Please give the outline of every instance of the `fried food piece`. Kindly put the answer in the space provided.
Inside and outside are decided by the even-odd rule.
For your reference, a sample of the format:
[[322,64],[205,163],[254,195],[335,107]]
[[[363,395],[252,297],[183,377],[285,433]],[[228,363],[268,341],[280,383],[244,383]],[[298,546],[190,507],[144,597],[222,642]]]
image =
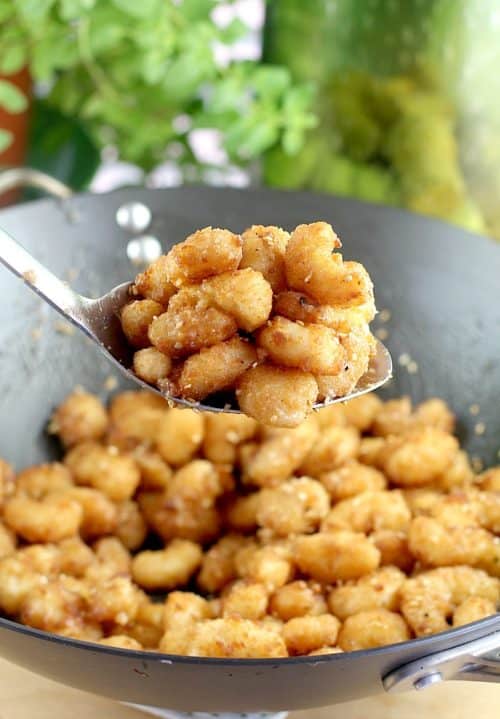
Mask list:
[[217,414],[208,412],[205,416],[205,430],[202,448],[205,458],[215,463],[234,465],[237,459],[237,449],[239,444],[252,438],[257,430],[257,422],[253,419],[244,415],[224,413]]
[[337,375],[321,374],[316,376],[319,392],[318,397],[319,401],[345,396],[354,390],[360,380],[368,370],[372,354],[375,350],[375,340],[369,331],[368,324],[354,329],[348,334],[340,337],[340,343],[343,351],[344,359],[343,365]]
[[222,617],[228,617],[235,616],[256,621],[262,619],[266,613],[269,600],[269,593],[267,587],[262,583],[249,580],[241,580],[233,583],[225,593],[222,598]]
[[201,622],[192,626],[182,627],[167,631],[160,642],[160,650],[167,653],[182,654],[192,656],[226,657],[237,658],[278,658],[287,656],[286,646],[282,638],[274,631],[251,620],[233,616]]
[[283,317],[275,316],[268,323],[258,334],[257,341],[259,346],[266,352],[269,359],[277,365],[294,368],[315,374],[334,375],[340,372],[346,360],[346,354],[338,337],[334,330],[319,324],[306,324],[294,322]]
[[443,474],[452,463],[458,451],[458,441],[451,435],[442,430],[431,427],[423,427],[401,437],[393,437],[389,439],[384,451],[385,458],[383,468],[389,479],[396,485],[406,487],[416,487],[429,484]]
[[180,395],[195,400],[201,400],[210,394],[233,387],[240,376],[257,362],[257,355],[252,345],[241,337],[235,337],[225,342],[222,342],[201,350],[198,354],[193,354],[184,362],[177,385]]
[[275,294],[286,288],[286,284],[284,264],[284,256],[287,244],[290,238],[290,234],[278,227],[272,226],[253,225],[242,234],[242,257],[239,267],[243,269],[249,267],[261,273],[271,286]]
[[340,333],[348,333],[354,328],[365,324],[373,319],[376,312],[373,297],[368,298],[366,303],[355,306],[346,307],[328,304],[318,304],[311,297],[304,293],[287,290],[279,293],[274,299],[274,314],[279,315],[298,322],[319,324],[330,328]]
[[204,554],[200,570],[197,578],[197,582],[200,589],[210,594],[213,594],[220,591],[230,582],[237,577],[237,573],[235,561],[235,555],[237,551],[247,544],[246,538],[237,534],[227,534],[217,542]]
[[144,299],[142,300],[136,300],[124,306],[120,315],[120,319],[123,331],[127,340],[134,348],[139,349],[146,348],[151,344],[148,335],[148,330],[150,325],[156,317],[160,316],[164,311],[162,304],[151,299]]
[[388,566],[380,568],[369,574],[364,575],[355,582],[333,588],[328,597],[328,606],[331,612],[342,621],[360,612],[376,608],[383,608],[392,611],[398,611],[400,602],[400,590],[407,577],[402,571],[395,567]]
[[239,328],[246,332],[252,332],[263,325],[269,318],[272,308],[272,300],[273,294],[271,286],[260,272],[250,268],[246,268],[217,275],[206,280],[202,284],[202,290],[212,303],[218,308],[234,318]]
[[148,347],[135,352],[133,359],[133,369],[135,373],[139,378],[152,385],[156,385],[158,381],[167,377],[172,369],[172,363],[169,357],[153,347]]
[[118,502],[128,499],[133,495],[140,482],[140,472],[132,457],[122,454],[112,447],[104,447],[94,442],[84,442],[74,446],[66,456],[64,461],[77,484],[91,487],[102,492],[112,500]]
[[383,473],[374,468],[360,463],[353,459],[343,464],[340,468],[326,472],[320,475],[319,479],[330,495],[331,499],[335,502],[355,496],[367,491],[378,491],[385,490],[387,486],[387,481]]
[[3,517],[6,525],[13,531],[28,542],[57,542],[77,534],[83,519],[83,511],[79,502],[63,493],[54,493],[39,501],[21,495],[14,497],[8,501],[4,509]]
[[154,301],[164,306],[168,304],[170,297],[175,293],[176,287],[168,280],[168,264],[167,257],[163,254],[142,273],[137,276],[131,291],[131,295],[138,295]]
[[358,453],[360,441],[359,433],[354,427],[332,426],[322,432],[300,466],[300,471],[306,475],[319,478],[325,473],[340,467],[346,462],[354,458]]
[[380,561],[380,553],[376,548],[363,534],[344,530],[340,530],[330,533],[323,533],[307,536],[298,537],[295,541],[293,547],[293,558],[301,572],[315,580],[326,583],[356,579],[376,569]]
[[314,415],[312,415],[294,429],[273,429],[263,435],[260,443],[248,443],[240,448],[239,458],[244,483],[256,485],[260,487],[276,486],[291,477],[299,467],[318,438],[319,434],[318,424]]
[[148,550],[137,553],[132,561],[132,577],[139,586],[152,590],[168,590],[185,585],[201,564],[203,554],[200,546],[193,542],[181,539],[173,539],[165,549],[156,551]]
[[326,532],[346,529],[367,534],[373,531],[386,529],[398,531],[406,531],[410,526],[411,514],[401,491],[393,490],[391,491],[370,491],[364,492],[339,502],[333,507],[323,521],[321,531]]
[[326,602],[319,584],[314,582],[307,582],[303,580],[296,580],[278,588],[271,596],[269,606],[271,614],[286,622],[295,617],[302,617],[307,615],[314,616],[325,614],[327,610]]
[[328,513],[330,506],[330,502],[328,494],[321,483],[308,477],[292,478],[276,488],[261,489],[259,493],[256,515],[257,524],[271,531],[274,535],[285,537],[294,534],[308,533],[315,530]]
[[324,646],[335,645],[339,633],[340,623],[338,619],[330,614],[324,614],[315,616],[305,616],[295,617],[286,622],[283,629],[283,638],[287,647],[289,655],[299,655],[308,654],[312,651],[317,650]]
[[179,466],[188,462],[195,455],[202,443],[204,434],[204,423],[202,415],[194,410],[173,408],[163,415],[157,427],[156,444],[159,454],[169,465]]
[[242,237],[227,230],[216,228],[207,227],[194,233],[181,243],[174,245],[167,255],[165,262],[166,273],[169,281],[176,287],[191,283],[198,282],[208,277],[237,269],[242,257]]
[[86,440],[98,440],[103,437],[107,429],[108,423],[107,413],[102,403],[97,396],[81,391],[74,391],[58,407],[52,416],[48,429],[49,433],[57,435],[66,449]]
[[446,630],[450,626],[448,622],[455,610],[471,597],[481,598],[497,605],[500,598],[500,583],[498,579],[489,576],[483,571],[466,566],[455,566],[436,569],[422,573],[405,581],[401,589],[401,611],[407,622],[417,637],[424,636]]
[[363,611],[348,617],[340,630],[338,638],[338,645],[344,651],[351,651],[368,649],[410,640],[411,635],[408,627],[402,615],[380,608]]
[[310,412],[317,396],[318,390],[316,381],[312,374],[293,369],[286,369],[267,364],[263,364],[247,370],[239,379],[236,394],[241,410],[246,414],[265,425],[273,425],[281,427],[294,427],[300,424]]
[[285,272],[288,285],[291,289],[308,294],[315,300],[321,304],[352,306],[363,304],[372,297],[373,288],[369,277],[363,266],[355,262],[344,262],[341,255],[333,251],[341,246],[340,241],[330,225],[323,221],[309,224],[299,225],[292,234],[285,253]]
[[[214,307],[207,306],[201,302],[191,306],[187,304],[178,310],[174,309],[171,302],[168,310],[154,319],[149,326],[149,339],[152,345],[161,352],[172,358],[179,358],[199,351],[203,348],[212,346],[228,339],[237,333],[237,325],[235,319],[230,315]],[[202,316],[204,321],[199,321]]]

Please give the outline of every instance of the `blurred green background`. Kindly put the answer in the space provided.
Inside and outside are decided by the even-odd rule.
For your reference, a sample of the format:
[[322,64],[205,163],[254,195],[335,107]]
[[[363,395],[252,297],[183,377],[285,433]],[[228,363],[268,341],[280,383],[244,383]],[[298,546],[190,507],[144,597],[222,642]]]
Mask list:
[[176,167],[175,182],[212,182],[264,183],[270,186],[313,189],[406,208],[450,221],[470,230],[500,238],[500,1],[489,0],[269,0],[265,8],[260,0],[140,0],[0,0],[0,164],[25,163],[53,174],[77,189],[87,188],[102,168],[103,155],[138,167],[142,181],[161,176],[157,167]]

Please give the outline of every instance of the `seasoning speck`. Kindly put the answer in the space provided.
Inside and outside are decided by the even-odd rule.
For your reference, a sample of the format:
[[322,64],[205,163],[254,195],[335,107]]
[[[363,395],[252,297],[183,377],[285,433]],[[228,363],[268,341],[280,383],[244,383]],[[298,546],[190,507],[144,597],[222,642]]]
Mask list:
[[22,274],[23,279],[27,282],[33,285],[36,281],[36,274],[34,270],[28,270]]
[[106,379],[103,384],[103,388],[107,391],[113,391],[118,385],[118,381],[115,377],[110,375]]
[[54,325],[56,332],[60,334],[69,336],[73,335],[75,331],[73,326],[67,322],[61,321],[57,321]]
[[375,333],[376,337],[382,341],[387,339],[389,335],[388,330],[384,328],[380,328],[375,331]]
[[35,327],[31,332],[31,336],[34,342],[35,341],[39,341],[42,335],[42,331],[41,327]]
[[474,431],[476,435],[482,435],[485,433],[486,427],[485,423],[483,422],[477,422],[474,428]]
[[69,268],[66,274],[67,280],[67,281],[71,283],[73,281],[77,279],[80,273],[80,270],[76,268]]
[[480,457],[476,456],[472,456],[471,459],[471,465],[474,471],[478,473],[482,471],[484,466],[482,461]]

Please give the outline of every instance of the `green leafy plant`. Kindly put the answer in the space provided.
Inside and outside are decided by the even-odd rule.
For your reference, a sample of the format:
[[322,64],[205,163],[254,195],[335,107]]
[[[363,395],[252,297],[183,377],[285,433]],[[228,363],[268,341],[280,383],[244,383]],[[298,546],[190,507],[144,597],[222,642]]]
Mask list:
[[[231,162],[243,166],[276,145],[289,155],[298,152],[303,143],[305,133],[317,123],[310,109],[313,89],[309,86],[294,84],[286,68],[254,62],[217,62],[214,47],[231,45],[249,30],[239,19],[221,27],[213,21],[213,12],[219,0],[0,0],[0,76],[0,105],[11,112],[23,112],[28,101],[8,79],[8,75],[27,65],[36,84],[45,89],[44,98],[35,108],[38,114],[49,109],[52,120],[37,121],[37,142],[44,138],[40,130],[62,118],[67,127],[59,133],[66,143],[69,136],[68,121],[77,118],[83,129],[80,140],[85,136],[98,148],[108,144],[117,146],[121,158],[138,164],[147,171],[174,151],[178,163],[200,168],[189,141],[189,131],[199,128],[213,128],[221,131],[223,145]],[[12,138],[0,127],[0,151]],[[52,132],[52,142],[56,141],[58,133]]]

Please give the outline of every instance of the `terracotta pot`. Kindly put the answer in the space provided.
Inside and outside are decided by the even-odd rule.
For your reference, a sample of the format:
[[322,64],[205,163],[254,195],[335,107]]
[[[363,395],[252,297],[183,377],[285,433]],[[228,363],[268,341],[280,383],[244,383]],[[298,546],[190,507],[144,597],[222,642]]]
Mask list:
[[[4,77],[14,84],[29,98],[30,102],[26,111],[21,113],[13,114],[6,111],[0,106],[0,127],[11,132],[14,139],[9,147],[0,153],[0,166],[23,166],[26,155],[28,136],[30,110],[32,91],[32,81],[28,68],[25,67],[17,73]],[[20,192],[16,190],[0,196],[0,206],[12,203],[17,199]]]

